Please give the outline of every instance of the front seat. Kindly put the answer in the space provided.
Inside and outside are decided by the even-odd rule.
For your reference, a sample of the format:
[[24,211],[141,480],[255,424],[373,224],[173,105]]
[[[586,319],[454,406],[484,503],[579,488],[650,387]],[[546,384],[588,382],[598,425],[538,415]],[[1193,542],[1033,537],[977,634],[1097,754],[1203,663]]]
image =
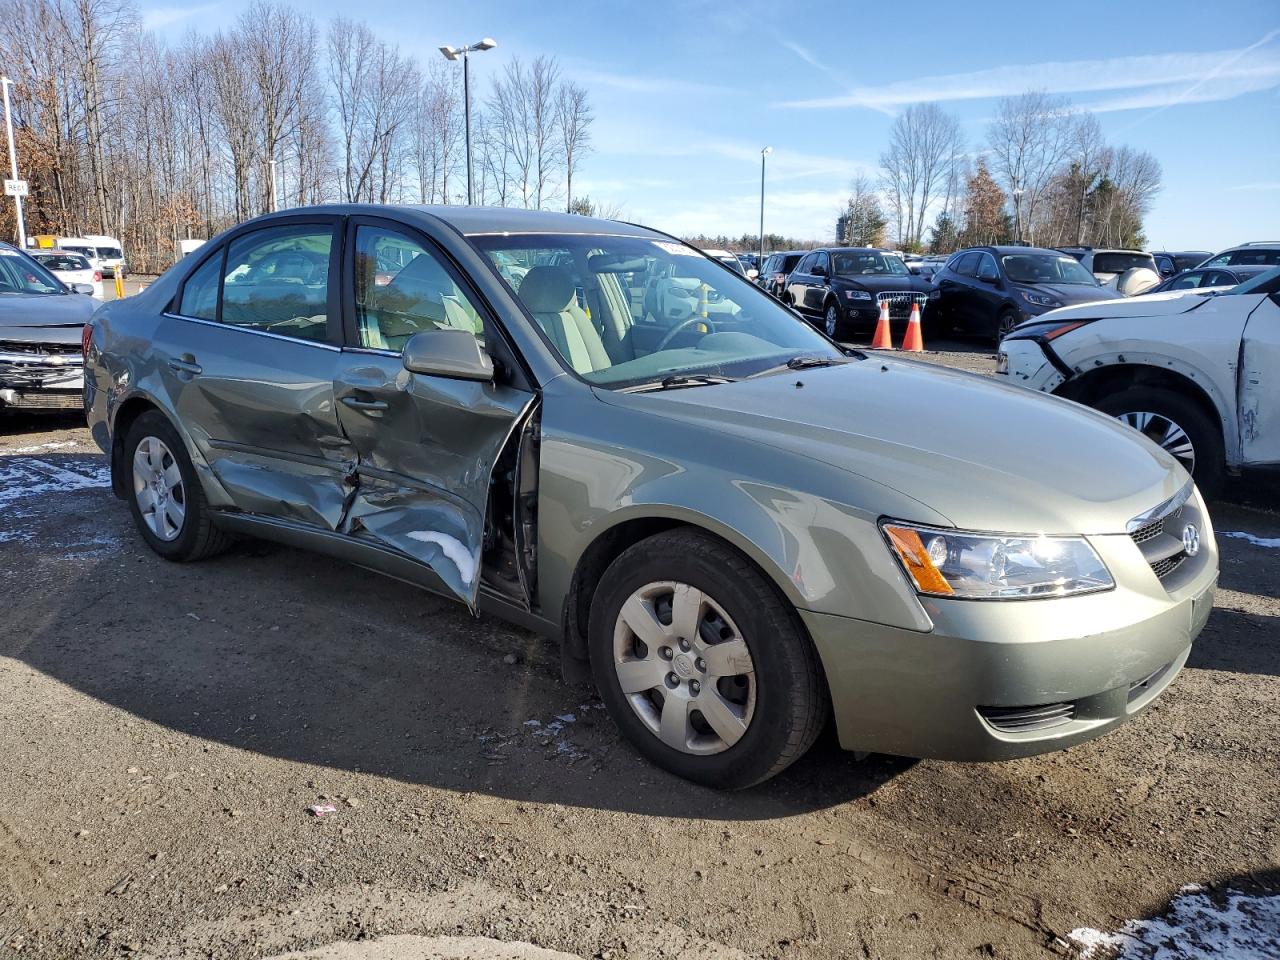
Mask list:
[[563,357],[576,373],[587,373],[608,368],[612,363],[598,331],[578,305],[573,277],[566,268],[557,266],[536,266],[529,270],[518,288],[519,297]]

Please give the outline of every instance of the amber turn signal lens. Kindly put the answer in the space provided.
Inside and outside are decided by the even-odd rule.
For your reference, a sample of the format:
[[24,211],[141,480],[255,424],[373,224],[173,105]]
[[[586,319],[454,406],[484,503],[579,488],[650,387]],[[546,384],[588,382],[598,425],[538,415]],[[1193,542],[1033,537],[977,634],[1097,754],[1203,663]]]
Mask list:
[[883,529],[898,556],[921,592],[947,595],[955,593],[953,589],[931,560],[919,534],[915,530],[886,524]]

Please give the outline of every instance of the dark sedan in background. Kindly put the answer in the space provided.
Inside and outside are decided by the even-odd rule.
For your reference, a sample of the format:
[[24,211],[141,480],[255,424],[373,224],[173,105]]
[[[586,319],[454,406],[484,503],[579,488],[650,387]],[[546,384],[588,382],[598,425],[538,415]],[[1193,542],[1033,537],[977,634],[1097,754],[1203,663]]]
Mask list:
[[8,244],[0,243],[0,410],[61,410],[82,408],[83,363],[81,342],[82,330],[99,302],[82,292],[88,285],[67,286],[27,254]]
[[844,247],[813,250],[803,257],[785,282],[783,300],[824,329],[828,336],[838,340],[855,332],[866,333],[874,330],[882,301],[889,303],[891,324],[898,332],[906,328],[912,304],[925,308],[934,286],[926,279],[912,274],[899,256],[876,249]]
[[1186,270],[1169,278],[1147,292],[1155,293],[1202,288],[1229,288],[1273,268],[1263,266],[1241,266],[1230,268],[1201,268]]
[[758,285],[774,296],[781,298],[785,290],[786,279],[804,255],[804,251],[784,251],[773,253],[767,256],[757,278]]
[[1059,307],[1093,301],[1117,299],[1120,294],[1099,284],[1092,274],[1071,255],[1056,250],[1016,246],[989,246],[962,250],[954,254],[934,279],[937,286],[937,297],[928,314],[930,333],[947,333],[954,330],[999,342],[1013,327],[1030,318]]
[[1211,251],[1153,251],[1151,255],[1154,259],[1161,279],[1166,279],[1197,266],[1213,255]]

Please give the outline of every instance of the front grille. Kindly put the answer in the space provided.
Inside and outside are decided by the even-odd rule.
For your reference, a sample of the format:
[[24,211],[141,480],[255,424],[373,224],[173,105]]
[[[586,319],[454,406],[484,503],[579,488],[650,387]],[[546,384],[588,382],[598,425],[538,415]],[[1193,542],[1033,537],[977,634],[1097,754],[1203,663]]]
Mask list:
[[1166,577],[1180,566],[1187,556],[1185,552],[1179,552],[1177,554],[1152,562],[1151,567],[1158,579],[1162,579]]
[[1132,532],[1131,537],[1136,544],[1140,545],[1161,535],[1165,529],[1165,519],[1161,518],[1145,525]]
[[0,386],[20,390],[37,390],[43,386],[54,386],[72,380],[78,380],[83,366],[83,357],[79,344],[47,344],[0,341]]
[[84,405],[83,394],[79,392],[65,391],[42,391],[31,393],[16,392],[9,395],[10,399],[0,399],[0,406],[18,409],[36,409],[81,410]]
[[913,302],[923,310],[928,298],[927,294],[910,291],[888,291],[876,294],[877,305],[888,303],[891,320],[908,320]]
[[1075,704],[1071,702],[1065,702],[1034,706],[1004,707],[979,707],[977,712],[993,727],[1004,732],[1017,733],[1045,730],[1069,723],[1075,718]]

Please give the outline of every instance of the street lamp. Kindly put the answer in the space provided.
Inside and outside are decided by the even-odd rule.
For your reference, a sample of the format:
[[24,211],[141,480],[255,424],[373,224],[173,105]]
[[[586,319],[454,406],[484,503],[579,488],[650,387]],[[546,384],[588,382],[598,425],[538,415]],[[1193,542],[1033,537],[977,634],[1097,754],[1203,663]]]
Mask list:
[[764,208],[765,186],[765,158],[774,149],[770,146],[766,146],[761,151],[761,188],[759,244],[757,270],[757,278],[763,269],[764,259]]
[[[19,181],[10,108],[9,87],[13,85],[13,81],[6,76],[0,76],[0,88],[3,92],[3,101],[12,181]],[[25,249],[26,245],[25,227],[23,214],[22,197],[15,192],[14,197],[19,247]]]
[[1024,191],[1017,186],[1017,182],[1015,179],[1012,191],[1015,204],[1015,241],[1021,242],[1022,237],[1020,211],[1021,201]]
[[471,103],[469,91],[469,53],[493,49],[498,44],[491,38],[485,37],[477,43],[459,48],[444,46],[439,48],[442,54],[450,61],[456,61],[461,54],[464,66],[464,106],[467,176],[467,205],[474,205],[471,121]]

